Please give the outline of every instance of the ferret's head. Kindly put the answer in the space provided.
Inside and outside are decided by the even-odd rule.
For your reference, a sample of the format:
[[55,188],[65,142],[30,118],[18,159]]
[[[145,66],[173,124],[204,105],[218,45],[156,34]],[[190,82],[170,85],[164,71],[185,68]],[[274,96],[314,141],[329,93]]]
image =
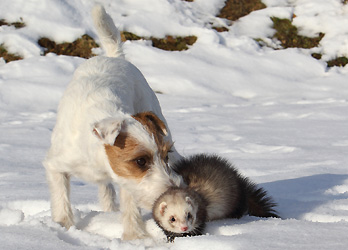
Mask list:
[[153,215],[156,222],[161,228],[165,230],[170,232],[182,234],[190,232],[194,230],[195,228],[197,212],[197,207],[198,207],[194,198],[187,190],[179,188],[171,188],[161,195],[159,199],[155,203],[153,209]]

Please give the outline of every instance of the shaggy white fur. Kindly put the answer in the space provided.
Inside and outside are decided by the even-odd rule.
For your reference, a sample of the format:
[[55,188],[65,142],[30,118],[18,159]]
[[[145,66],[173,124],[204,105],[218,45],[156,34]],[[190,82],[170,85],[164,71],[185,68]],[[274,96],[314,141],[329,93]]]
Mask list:
[[[58,108],[57,121],[52,134],[51,145],[44,163],[51,194],[52,219],[68,229],[74,222],[69,197],[70,176],[74,175],[87,181],[97,183],[99,187],[99,197],[102,208],[106,211],[113,211],[117,209],[114,201],[115,193],[112,183],[118,183],[121,189],[121,197],[120,204],[123,215],[123,224],[124,228],[123,239],[127,240],[146,237],[147,235],[138,207],[150,209],[156,198],[170,186],[175,185],[181,185],[182,180],[166,164],[166,156],[161,151],[159,143],[155,135],[150,133],[148,128],[132,116],[137,113],[151,111],[154,117],[147,121],[155,126],[162,134],[164,143],[172,143],[172,139],[165,120],[162,114],[159,103],[154,93],[139,70],[124,58],[121,45],[120,35],[111,18],[101,6],[95,6],[92,12],[95,25],[102,44],[106,51],[107,57],[98,56],[90,59],[83,63],[76,71],[62,98]],[[106,151],[107,145],[123,151],[126,155],[122,155],[124,160],[119,167],[126,169],[128,165],[134,167],[136,171],[143,175],[125,176],[118,175],[111,165],[115,165],[115,157],[110,155]],[[134,149],[125,142],[124,148],[115,146],[118,137],[121,133],[132,142]],[[173,162],[181,156],[172,148],[173,153],[169,153],[169,162]],[[136,153],[146,153],[145,157],[138,159],[127,159]],[[157,128],[156,116],[164,122],[162,128]],[[146,165],[143,165],[145,159]]]

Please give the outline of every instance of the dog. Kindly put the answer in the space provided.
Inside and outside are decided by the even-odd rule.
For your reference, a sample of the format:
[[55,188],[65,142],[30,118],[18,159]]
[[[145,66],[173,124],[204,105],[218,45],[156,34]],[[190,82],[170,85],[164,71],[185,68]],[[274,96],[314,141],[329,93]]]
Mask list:
[[68,229],[74,224],[73,215],[69,198],[70,188],[70,177],[75,176],[84,180],[98,184],[99,190],[99,200],[104,211],[116,211],[114,183],[118,184],[120,188],[120,209],[122,214],[123,226],[122,239],[129,240],[148,237],[139,208],[144,208],[150,210],[156,198],[169,187],[181,185],[183,179],[172,171],[169,164],[181,158],[173,145],[172,138],[158,100],[155,94],[140,71],[124,58],[120,34],[110,17],[102,6],[98,5],[92,9],[92,17],[101,43],[106,52],[106,56],[97,56],[87,60],[77,68],[72,79],[64,93],[58,107],[56,124],[52,133],[51,144],[43,164],[45,168],[51,195],[51,211],[53,220]]

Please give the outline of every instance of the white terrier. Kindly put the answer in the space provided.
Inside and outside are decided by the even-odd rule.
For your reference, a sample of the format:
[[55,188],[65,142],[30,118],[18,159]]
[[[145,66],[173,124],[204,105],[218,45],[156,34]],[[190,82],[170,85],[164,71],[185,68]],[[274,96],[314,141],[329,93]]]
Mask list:
[[181,157],[172,146],[172,139],[158,101],[154,93],[139,70],[133,65],[124,59],[120,35],[111,18],[101,6],[95,6],[92,12],[93,19],[101,42],[106,51],[107,57],[100,56],[92,58],[83,63],[76,71],[62,98],[58,108],[57,121],[52,134],[51,145],[44,163],[51,194],[52,219],[67,228],[74,224],[73,215],[69,199],[70,177],[72,175],[99,184],[99,197],[102,208],[106,211],[117,211],[114,200],[116,195],[112,183],[117,183],[120,187],[120,207],[123,217],[123,239],[128,240],[147,237],[147,233],[140,212],[139,207],[151,210],[154,201],[171,185],[181,185],[182,179],[170,170],[167,164],[168,156],[170,163]]

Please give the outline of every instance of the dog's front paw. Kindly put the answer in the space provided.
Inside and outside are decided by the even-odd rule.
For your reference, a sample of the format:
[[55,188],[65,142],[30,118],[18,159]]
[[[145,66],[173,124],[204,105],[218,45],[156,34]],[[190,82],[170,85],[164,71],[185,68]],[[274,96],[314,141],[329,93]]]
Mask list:
[[54,220],[63,227],[64,227],[68,230],[70,227],[74,225],[74,220],[73,222],[72,218],[66,217],[58,220]]
[[142,239],[150,237],[150,235],[145,231],[139,229],[137,230],[136,230],[128,232],[124,232],[122,236],[122,240],[125,240],[130,241],[128,240]]

